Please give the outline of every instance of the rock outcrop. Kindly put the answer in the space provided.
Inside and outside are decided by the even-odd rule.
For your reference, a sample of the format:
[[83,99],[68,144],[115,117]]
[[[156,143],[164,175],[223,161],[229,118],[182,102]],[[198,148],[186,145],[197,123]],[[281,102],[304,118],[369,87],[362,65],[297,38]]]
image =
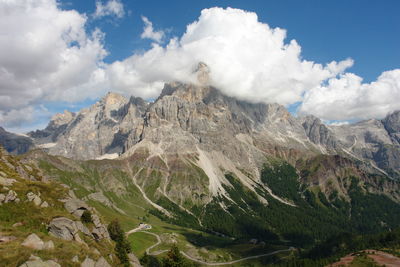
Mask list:
[[32,255],[29,260],[30,261],[27,261],[18,267],[61,267],[61,265],[56,262],[57,261],[51,260],[43,261],[40,257],[34,256]]
[[23,241],[21,245],[35,250],[41,250],[45,249],[46,250],[54,249],[54,244],[52,240],[45,242],[36,235],[37,234],[32,233]]

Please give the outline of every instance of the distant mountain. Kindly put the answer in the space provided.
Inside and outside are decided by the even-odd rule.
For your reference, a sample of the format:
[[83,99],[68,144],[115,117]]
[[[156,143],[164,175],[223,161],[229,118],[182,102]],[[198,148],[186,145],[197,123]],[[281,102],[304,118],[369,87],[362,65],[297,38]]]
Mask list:
[[25,153],[31,149],[35,147],[34,146],[32,139],[28,136],[20,135],[8,132],[4,129],[5,128],[0,127],[0,145],[4,147],[9,153],[14,154],[21,154]]

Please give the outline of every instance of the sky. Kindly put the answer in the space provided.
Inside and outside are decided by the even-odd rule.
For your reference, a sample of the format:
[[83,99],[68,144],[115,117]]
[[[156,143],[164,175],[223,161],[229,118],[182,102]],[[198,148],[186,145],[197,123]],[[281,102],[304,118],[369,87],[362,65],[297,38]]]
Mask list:
[[279,103],[286,106],[292,113],[300,115],[313,114],[328,122],[353,121],[371,118],[381,118],[400,107],[400,0],[374,1],[351,0],[319,1],[274,0],[266,1],[203,0],[199,1],[73,0],[0,0],[0,126],[17,133],[45,127],[52,115],[63,110],[77,111],[96,102],[109,91],[151,99],[158,97],[165,82],[176,80],[195,83],[193,70],[200,60],[210,67],[211,84],[226,94],[250,102]]

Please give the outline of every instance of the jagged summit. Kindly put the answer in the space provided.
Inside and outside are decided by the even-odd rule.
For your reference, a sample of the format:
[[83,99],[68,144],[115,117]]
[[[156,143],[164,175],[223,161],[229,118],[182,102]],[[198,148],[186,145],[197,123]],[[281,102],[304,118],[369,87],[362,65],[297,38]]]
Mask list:
[[[214,87],[204,84],[189,84],[178,82],[165,83],[161,95],[151,104],[140,98],[132,97],[128,99],[116,93],[109,93],[97,103],[75,114],[67,112],[54,118],[44,130],[29,133],[37,146],[44,148],[51,154],[78,159],[119,159],[139,158],[151,165],[157,162],[163,162],[164,167],[162,176],[166,183],[173,182],[168,179],[179,169],[184,169],[195,166],[208,177],[207,186],[212,195],[227,194],[224,185],[230,184],[225,178],[226,173],[232,173],[237,177],[251,190],[259,183],[260,170],[268,157],[279,157],[293,164],[300,160],[322,154],[329,155],[339,155],[371,164],[376,172],[398,176],[400,169],[400,150],[398,142],[398,113],[393,113],[383,120],[366,121],[351,125],[333,126],[326,125],[319,119],[313,116],[295,118],[283,105],[275,104],[251,103],[226,96]],[[202,81],[209,76],[209,68],[203,63],[199,63],[196,72]],[[193,194],[188,190],[181,188],[182,192],[171,193],[178,199],[185,199],[185,195]]]
[[201,84],[199,85],[205,86],[209,85],[210,81],[210,75],[209,77],[210,71],[208,65],[203,62],[199,62],[194,72],[197,76],[197,81]]

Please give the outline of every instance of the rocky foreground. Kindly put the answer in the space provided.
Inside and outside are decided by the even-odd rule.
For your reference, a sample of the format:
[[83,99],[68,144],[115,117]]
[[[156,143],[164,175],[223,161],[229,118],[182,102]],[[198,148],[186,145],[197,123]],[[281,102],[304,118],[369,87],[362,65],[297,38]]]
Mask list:
[[[76,197],[72,190],[67,186],[50,180],[31,164],[20,160],[7,154],[4,149],[0,148],[0,256],[0,260],[3,266],[21,266],[25,267],[40,266],[83,266],[88,267],[93,266],[100,267],[115,266],[119,261],[114,252],[114,244],[111,240],[106,226],[95,209]],[[130,257],[132,266],[140,266],[135,256],[131,253]],[[84,212],[90,214],[89,222],[81,221]]]

